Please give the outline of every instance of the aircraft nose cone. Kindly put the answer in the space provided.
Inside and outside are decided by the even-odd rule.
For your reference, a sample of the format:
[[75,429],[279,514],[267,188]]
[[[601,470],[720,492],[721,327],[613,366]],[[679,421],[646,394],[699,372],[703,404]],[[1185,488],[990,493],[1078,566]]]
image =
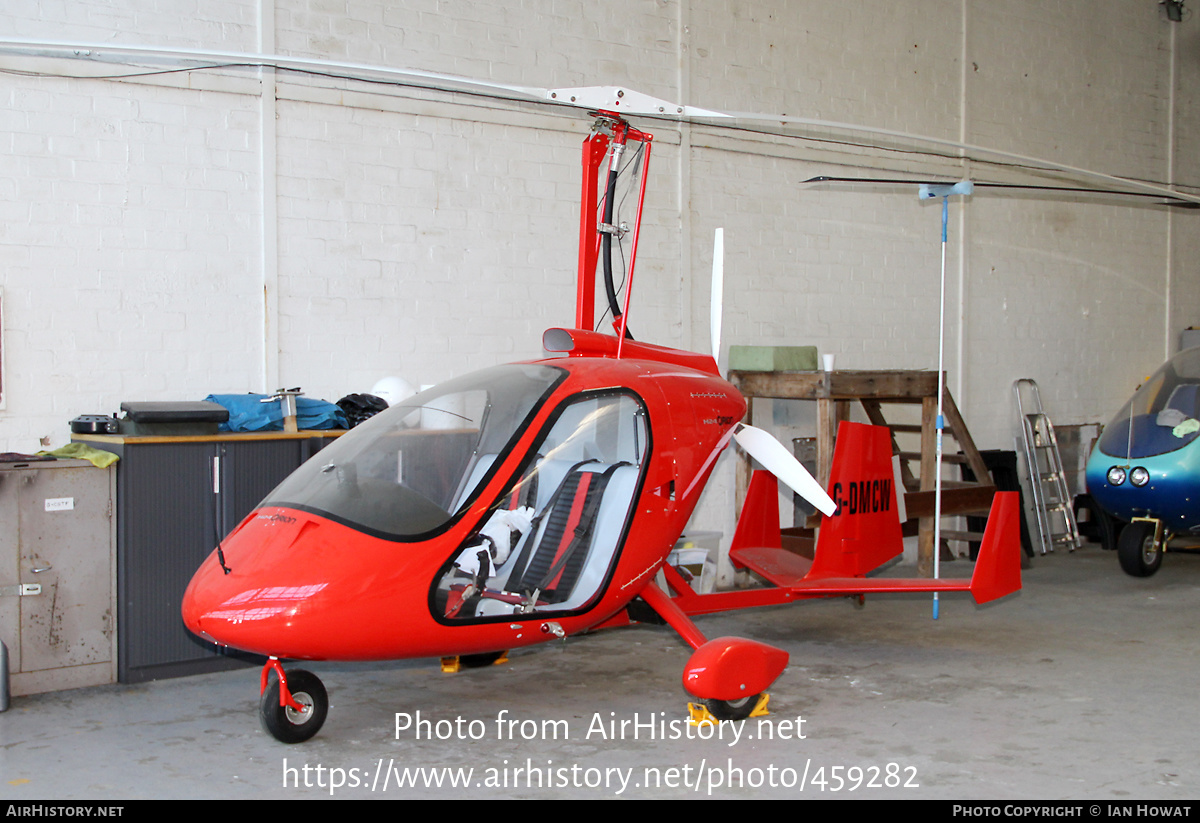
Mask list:
[[225,574],[216,562],[208,562],[195,576],[184,597],[182,609],[183,620],[188,629],[204,640],[221,645],[264,654],[276,654],[279,649],[273,648],[290,630],[294,630],[305,608],[329,584],[325,582],[287,585],[261,584],[262,579],[236,573]]
[[217,610],[222,594],[221,577],[225,575],[218,564],[210,557],[193,577],[184,593],[181,609],[181,614],[185,626],[189,631],[207,641],[229,646],[228,638],[223,640],[213,636],[208,630],[214,623],[212,616]]
[[312,514],[270,506],[259,510],[222,542],[226,573],[215,552],[200,566],[185,592],[181,612],[186,628],[205,641],[248,652],[291,659],[366,659],[392,655],[391,650],[411,641],[410,617],[416,613],[422,622],[428,620],[426,556],[418,551],[397,556],[395,544],[375,538]]
[[319,592],[326,584],[311,582],[312,578],[305,570],[307,564],[296,562],[297,540],[301,534],[314,528],[309,521],[273,509],[258,511],[223,541],[223,563],[215,550],[197,570],[184,594],[181,611],[185,626],[200,638],[219,645],[268,654],[276,653],[268,647],[281,631],[292,625],[297,611],[307,599]]

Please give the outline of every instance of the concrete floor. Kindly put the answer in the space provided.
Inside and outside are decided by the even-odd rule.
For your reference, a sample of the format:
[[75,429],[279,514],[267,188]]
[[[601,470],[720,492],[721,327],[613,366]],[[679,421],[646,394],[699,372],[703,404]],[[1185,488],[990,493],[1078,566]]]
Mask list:
[[[709,637],[738,633],[788,649],[792,664],[772,689],[770,724],[743,726],[741,739],[668,739],[600,737],[594,722],[656,720],[670,737],[686,735],[680,674],[688,652],[667,628],[637,627],[516,652],[507,665],[445,676],[431,660],[369,665],[313,664],[332,695],[329,719],[317,738],[297,746],[280,745],[258,727],[257,669],[129,686],[102,687],[18,698],[0,718],[0,799],[48,799],[408,797],[455,798],[766,797],[1000,799],[1185,799],[1200,796],[1200,737],[1194,704],[1200,673],[1194,617],[1200,614],[1200,555],[1169,555],[1158,576],[1141,581],[1123,575],[1113,554],[1090,548],[1033,560],[1023,593],[980,609],[964,596],[943,597],[940,621],[932,622],[929,596],[879,596],[859,611],[841,599],[700,619]],[[396,788],[397,771],[440,768],[473,769],[467,790],[448,785]],[[451,738],[416,740],[412,731],[395,732],[395,714],[418,712]],[[497,717],[533,722],[510,727],[517,739],[500,739]],[[543,720],[563,721],[569,739],[551,739]],[[760,739],[769,726],[787,739]],[[521,728],[539,733],[520,740]]]

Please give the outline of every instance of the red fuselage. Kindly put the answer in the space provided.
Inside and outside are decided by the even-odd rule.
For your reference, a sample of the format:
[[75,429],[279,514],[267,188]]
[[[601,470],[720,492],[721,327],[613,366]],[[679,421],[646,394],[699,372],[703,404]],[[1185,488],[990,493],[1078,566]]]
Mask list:
[[[430,536],[398,539],[358,528],[318,512],[267,503],[250,514],[222,543],[226,574],[214,552],[197,571],[185,594],[182,612],[186,627],[203,639],[224,646],[280,658],[362,660],[471,654],[524,646],[552,639],[556,630],[571,634],[600,624],[624,608],[655,575],[687,523],[718,455],[747,409],[743,397],[717,374],[710,358],[627,342],[622,360],[588,349],[587,333],[568,332],[574,336],[572,356],[539,362],[562,372],[560,383],[530,412],[529,424],[519,429],[482,486]],[[476,532],[512,486],[562,408],[582,396],[614,392],[632,397],[645,415],[648,440],[633,502],[605,580],[588,602],[557,612],[553,610],[476,620],[448,620],[433,591],[457,550]]]

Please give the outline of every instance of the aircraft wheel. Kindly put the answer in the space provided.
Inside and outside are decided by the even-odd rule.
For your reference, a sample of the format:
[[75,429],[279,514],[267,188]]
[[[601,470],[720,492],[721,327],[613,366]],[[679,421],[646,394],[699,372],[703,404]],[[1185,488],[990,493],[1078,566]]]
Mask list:
[[1127,574],[1137,577],[1147,577],[1153,575],[1161,565],[1163,554],[1162,541],[1155,541],[1155,524],[1148,521],[1134,521],[1125,526],[1119,537],[1117,550],[1121,567]]
[[459,655],[459,663],[464,668],[483,668],[491,665],[504,656],[505,651],[498,651],[498,652],[463,655]]
[[756,706],[761,695],[756,694],[743,698],[729,701],[714,699],[704,699],[704,704],[710,713],[718,720],[742,720],[748,718]]
[[285,672],[293,700],[302,707],[300,711],[280,705],[280,688],[278,679],[274,678],[260,698],[260,720],[264,728],[280,742],[291,744],[303,742],[316,735],[325,721],[328,709],[328,698],[326,690],[319,678],[306,670],[297,669]]

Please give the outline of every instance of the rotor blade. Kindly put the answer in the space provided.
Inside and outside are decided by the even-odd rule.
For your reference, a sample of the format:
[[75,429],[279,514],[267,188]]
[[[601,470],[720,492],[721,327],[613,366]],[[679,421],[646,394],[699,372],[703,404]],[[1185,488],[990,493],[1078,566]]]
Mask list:
[[768,432],[745,424],[740,424],[734,437],[738,444],[757,461],[786,485],[825,514],[831,516],[838,506],[798,460]]
[[1093,181],[1103,193],[1164,197],[1168,204],[1200,206],[1200,196],[1176,191],[1166,185],[1142,181],[964,142],[886,128],[779,114],[713,110],[673,103],[620,87],[591,87],[560,89],[518,86],[426,71],[271,54],[129,45],[101,42],[53,41],[0,37],[0,54],[25,54],[102,62],[163,62],[197,69],[239,66],[269,68],[467,94],[515,103],[529,103],[576,108],[590,113],[594,107],[669,122],[684,122],[752,133],[811,139],[814,132],[844,135],[851,143],[903,151],[941,154],[947,158],[1020,168],[1035,174],[1066,175],[1069,179]]
[[110,63],[131,60],[171,63],[211,63],[219,66],[268,67],[297,72],[353,78],[369,82],[382,82],[413,87],[472,94],[513,101],[550,102],[549,89],[504,84],[491,81],[425,71],[314,58],[293,57],[284,55],[97,42],[76,42],[0,37],[0,53],[25,53]]
[[723,304],[724,245],[723,228],[715,229],[710,312],[710,338],[713,358],[716,362],[720,356],[720,344]]
[[[1043,185],[966,181],[954,182],[893,178],[840,177],[826,176],[816,176],[800,182],[803,185],[829,183],[855,185],[917,186],[921,189],[960,185],[965,182],[970,182],[972,188],[1011,191],[1023,191],[1039,193],[1072,195],[1077,194],[1153,199],[1161,201],[1158,205],[1195,209],[1200,208],[1200,204],[1194,200],[1165,193],[1138,191],[1124,191],[1113,188],[1087,187],[1074,187],[1062,185]],[[972,192],[963,190],[949,192],[953,194],[967,194]],[[941,195],[931,194],[927,197],[935,197]]]

